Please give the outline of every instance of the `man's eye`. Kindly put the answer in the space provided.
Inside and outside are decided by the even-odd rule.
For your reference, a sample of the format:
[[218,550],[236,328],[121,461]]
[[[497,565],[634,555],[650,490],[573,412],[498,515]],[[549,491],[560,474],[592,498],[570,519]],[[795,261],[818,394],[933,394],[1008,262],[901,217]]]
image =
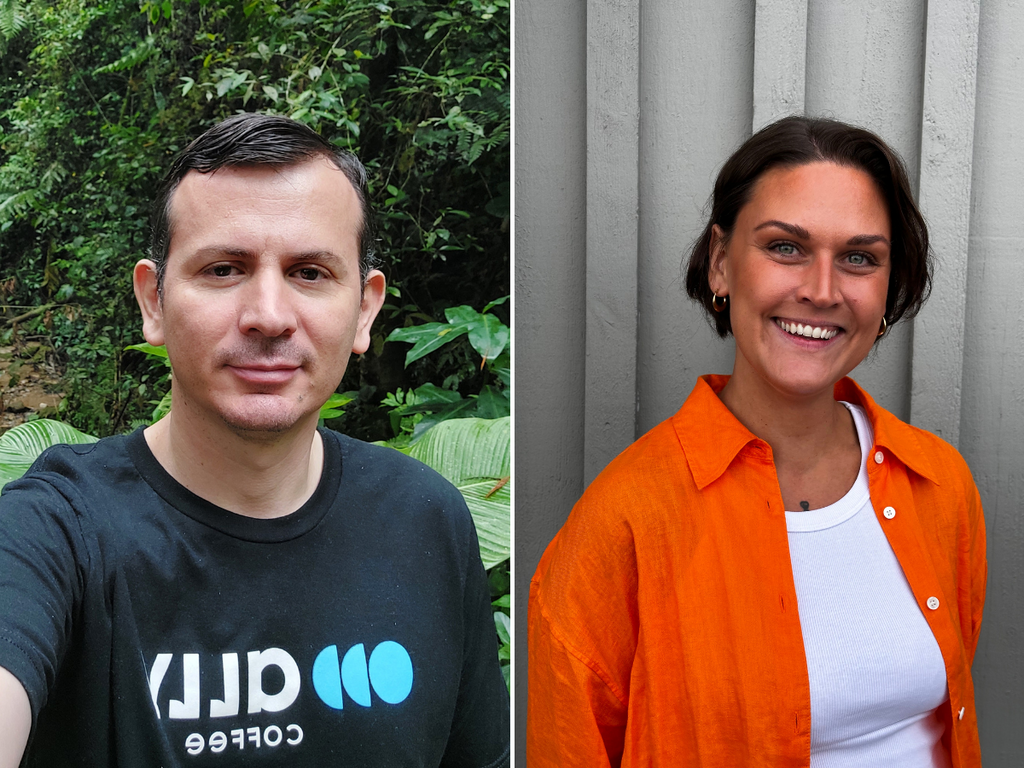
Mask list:
[[311,267],[305,267],[307,268],[302,268],[297,271],[298,276],[304,280],[309,281],[315,281],[323,277],[323,273],[318,269]]
[[214,266],[209,270],[211,274],[217,277],[228,277],[232,275],[234,270],[233,266],[226,264],[219,264]]

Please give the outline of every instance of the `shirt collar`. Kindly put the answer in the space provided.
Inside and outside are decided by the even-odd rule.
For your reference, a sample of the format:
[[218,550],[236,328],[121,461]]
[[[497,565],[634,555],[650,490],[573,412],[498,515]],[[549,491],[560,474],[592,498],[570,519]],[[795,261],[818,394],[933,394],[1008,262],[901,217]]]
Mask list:
[[[707,375],[701,377],[680,410],[671,419],[698,489],[702,489],[719,478],[745,446],[751,443],[768,446],[737,420],[717,396],[730,378],[724,375]],[[939,485],[938,476],[919,440],[917,429],[906,424],[881,407],[848,376],[835,385],[834,398],[862,406],[872,426],[876,448],[883,448],[916,473]]]

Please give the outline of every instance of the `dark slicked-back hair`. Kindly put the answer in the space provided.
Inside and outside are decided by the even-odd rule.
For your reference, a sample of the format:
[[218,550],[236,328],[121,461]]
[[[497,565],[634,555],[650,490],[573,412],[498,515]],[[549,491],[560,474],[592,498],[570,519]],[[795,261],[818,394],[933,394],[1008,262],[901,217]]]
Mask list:
[[359,235],[359,265],[362,282],[376,263],[374,251],[375,229],[368,197],[366,169],[355,156],[330,144],[305,124],[284,117],[247,113],[233,116],[212,127],[189,144],[173,161],[158,190],[151,217],[150,258],[157,264],[158,286],[161,292],[174,224],[170,215],[170,203],[177,186],[189,172],[211,173],[223,167],[290,166],[320,157],[326,158],[342,172],[354,187],[362,209],[362,220]]
[[913,317],[927,298],[931,284],[931,265],[927,227],[913,199],[906,170],[901,158],[880,138],[870,131],[833,120],[792,115],[766,126],[745,142],[727,161],[718,175],[711,201],[711,213],[703,233],[692,248],[686,275],[686,293],[704,308],[720,336],[725,337],[732,331],[728,306],[723,312],[713,312],[709,274],[712,258],[712,229],[718,224],[728,242],[740,211],[750,200],[756,183],[766,172],[775,168],[791,168],[815,162],[828,162],[862,171],[871,176],[886,201],[891,227],[891,266],[885,312],[886,321],[890,327],[903,317]]

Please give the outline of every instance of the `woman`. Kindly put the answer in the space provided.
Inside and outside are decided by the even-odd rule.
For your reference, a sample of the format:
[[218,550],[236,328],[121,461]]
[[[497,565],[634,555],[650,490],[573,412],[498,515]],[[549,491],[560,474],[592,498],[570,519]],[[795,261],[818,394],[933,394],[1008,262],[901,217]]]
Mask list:
[[702,377],[679,412],[626,449],[590,486],[539,563],[530,595],[528,757],[529,768],[550,765],[839,766],[975,766],[981,764],[970,671],[981,619],[986,577],[984,525],[978,493],[962,457],[939,438],[898,421],[846,376],[900,318],[914,316],[930,287],[927,233],[900,160],[876,135],[835,121],[790,117],[769,126],[748,140],[723,167],[715,186],[710,221],[690,256],[686,291],[708,311],[720,336],[735,335],[736,352],[733,375]]

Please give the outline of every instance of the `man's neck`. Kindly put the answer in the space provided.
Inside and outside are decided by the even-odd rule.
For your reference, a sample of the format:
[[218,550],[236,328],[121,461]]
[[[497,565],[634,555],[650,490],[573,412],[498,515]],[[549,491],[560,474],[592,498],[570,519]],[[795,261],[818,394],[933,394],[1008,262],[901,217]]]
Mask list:
[[173,478],[194,493],[208,501],[237,514],[257,518],[282,517],[295,511],[312,496],[319,482],[323,467],[323,444],[314,420],[286,432],[273,435],[273,439],[260,439],[242,434],[223,425],[214,425],[205,420],[189,418],[186,408],[180,414],[172,410],[168,415],[145,430],[147,444],[157,460]]

